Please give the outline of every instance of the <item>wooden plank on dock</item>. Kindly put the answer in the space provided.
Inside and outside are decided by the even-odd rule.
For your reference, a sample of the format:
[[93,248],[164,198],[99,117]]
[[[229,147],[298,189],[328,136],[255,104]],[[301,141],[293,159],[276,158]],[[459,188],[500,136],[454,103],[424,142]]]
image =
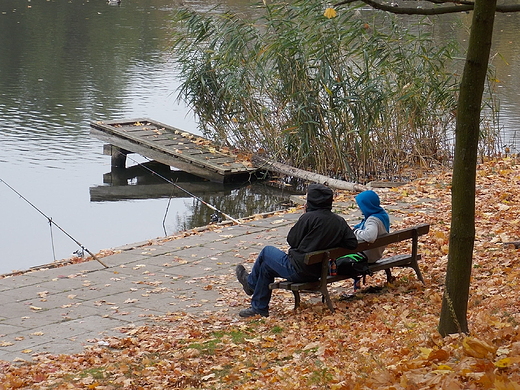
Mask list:
[[[132,152],[207,179],[216,182],[230,182],[246,178],[257,170],[250,163],[239,160],[237,155],[226,149],[219,149],[208,139],[147,118],[140,118],[136,119],[111,121],[91,121],[91,134],[95,137],[116,147],[112,152],[113,159],[116,159],[119,150],[121,155]],[[116,163],[120,164],[121,160]]]

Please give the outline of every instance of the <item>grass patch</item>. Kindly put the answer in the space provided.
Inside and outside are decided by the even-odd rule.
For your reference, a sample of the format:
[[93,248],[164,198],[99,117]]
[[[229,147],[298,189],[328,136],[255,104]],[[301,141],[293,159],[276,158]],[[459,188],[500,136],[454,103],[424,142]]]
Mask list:
[[235,330],[230,330],[229,332],[219,331],[213,332],[212,335],[213,338],[204,342],[200,343],[193,343],[188,345],[188,348],[198,349],[202,354],[214,354],[216,349],[222,344],[229,342],[236,344],[242,344],[246,338],[251,336],[246,332]]
[[283,327],[276,325],[278,326],[274,326],[271,331],[275,334],[279,334],[283,332]]
[[98,367],[100,368],[93,368],[82,371],[79,375],[80,378],[92,377],[93,379],[100,380],[105,378],[105,370],[107,370],[103,367]]

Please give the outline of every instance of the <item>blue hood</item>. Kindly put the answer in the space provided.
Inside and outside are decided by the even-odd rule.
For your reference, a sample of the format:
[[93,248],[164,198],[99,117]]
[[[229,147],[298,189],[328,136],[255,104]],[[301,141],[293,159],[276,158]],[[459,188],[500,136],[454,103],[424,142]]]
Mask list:
[[366,219],[371,216],[376,217],[382,221],[384,225],[388,232],[390,231],[390,225],[389,216],[387,212],[380,206],[380,200],[378,195],[372,190],[368,190],[360,193],[355,198],[356,201],[364,217],[364,219],[358,224],[353,227],[363,229]]

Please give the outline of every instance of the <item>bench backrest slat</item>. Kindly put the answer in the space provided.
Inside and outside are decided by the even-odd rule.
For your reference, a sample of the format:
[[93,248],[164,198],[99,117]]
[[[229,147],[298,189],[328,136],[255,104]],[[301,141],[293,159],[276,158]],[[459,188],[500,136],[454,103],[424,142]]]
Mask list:
[[[389,233],[378,237],[376,241],[372,243],[366,242],[358,242],[358,245],[356,249],[348,249],[339,247],[325,250],[329,253],[328,258],[336,258],[345,255],[383,246],[402,241],[423,235],[428,233],[430,225],[428,224],[423,224]],[[307,253],[305,259],[305,264],[313,264],[321,262],[324,257],[324,250]]]

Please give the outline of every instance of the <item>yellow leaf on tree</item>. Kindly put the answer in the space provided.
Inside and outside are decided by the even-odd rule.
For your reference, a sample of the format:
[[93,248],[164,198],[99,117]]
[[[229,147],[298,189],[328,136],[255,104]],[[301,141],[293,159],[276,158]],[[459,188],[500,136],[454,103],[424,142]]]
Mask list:
[[330,7],[325,10],[324,15],[326,17],[329,19],[334,18],[337,16],[337,13],[334,8],[330,8]]

